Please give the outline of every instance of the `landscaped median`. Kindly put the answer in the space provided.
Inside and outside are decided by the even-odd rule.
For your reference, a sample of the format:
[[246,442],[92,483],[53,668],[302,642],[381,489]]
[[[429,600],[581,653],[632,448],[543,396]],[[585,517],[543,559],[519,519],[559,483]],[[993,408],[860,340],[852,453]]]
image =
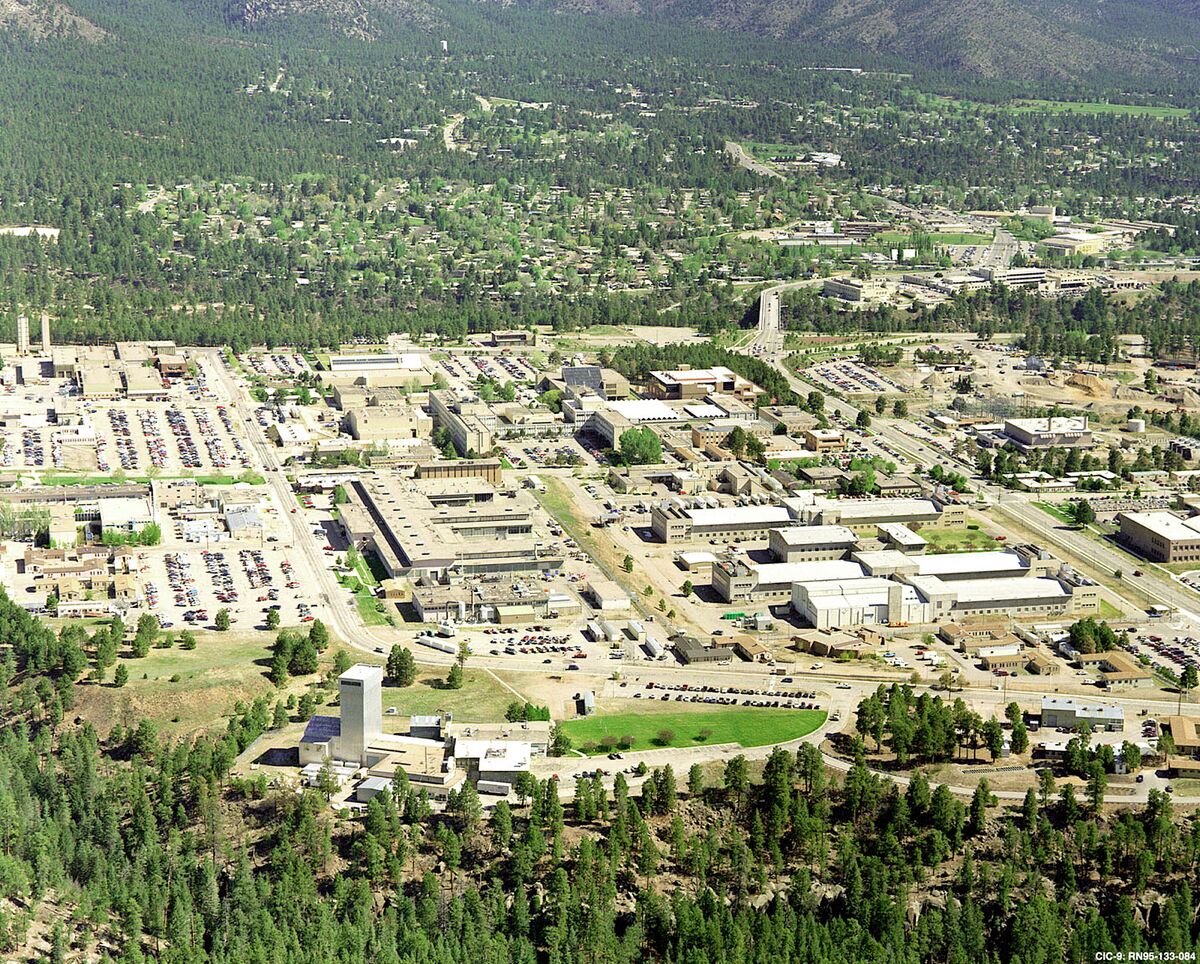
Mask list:
[[644,704],[634,712],[602,712],[590,717],[567,721],[561,724],[562,731],[571,739],[573,747],[586,753],[601,754],[617,750],[643,750],[667,747],[683,748],[726,743],[735,743],[748,747],[786,743],[811,733],[823,724],[827,715],[824,710],[793,710],[747,707],[681,707]]

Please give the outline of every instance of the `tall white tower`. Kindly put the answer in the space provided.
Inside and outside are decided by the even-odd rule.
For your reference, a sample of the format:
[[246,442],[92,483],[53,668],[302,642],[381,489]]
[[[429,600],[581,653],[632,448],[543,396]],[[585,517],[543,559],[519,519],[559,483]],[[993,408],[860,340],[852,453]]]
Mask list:
[[41,318],[41,332],[42,354],[49,357],[51,353],[51,347],[50,316],[46,313],[42,313]]
[[30,342],[30,336],[29,321],[28,317],[24,315],[19,315],[17,321],[17,354],[23,356],[29,354]]
[[337,744],[336,758],[349,762],[354,761],[362,765],[367,765],[367,751],[371,743],[382,734],[382,693],[383,667],[357,664],[338,677],[341,709],[340,733]]

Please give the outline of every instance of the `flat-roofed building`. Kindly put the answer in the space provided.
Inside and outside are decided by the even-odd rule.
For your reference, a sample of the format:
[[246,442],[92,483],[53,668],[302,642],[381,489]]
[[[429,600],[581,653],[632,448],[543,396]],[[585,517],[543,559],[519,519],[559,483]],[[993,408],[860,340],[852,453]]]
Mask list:
[[459,453],[488,453],[494,446],[493,431],[497,418],[483,402],[461,398],[451,390],[429,391],[430,412],[436,426],[446,429]]
[[1045,448],[1090,448],[1094,443],[1087,416],[1055,416],[1049,417],[1005,420],[1003,424],[1003,436],[1022,451]]
[[864,578],[811,583],[798,582],[793,585],[792,606],[794,611],[816,629],[835,629],[853,626],[918,624],[930,622],[930,608],[914,587],[899,582],[881,578]]
[[849,478],[849,474],[840,468],[828,465],[819,465],[817,466],[802,466],[797,468],[796,473],[799,480],[824,491],[831,491],[837,488],[841,481]]
[[1070,697],[1052,696],[1043,696],[1041,704],[1041,727],[1074,729],[1085,724],[1094,730],[1118,731],[1124,728],[1124,709],[1114,705],[1088,704]]
[[112,497],[98,500],[98,518],[102,532],[112,532],[126,534],[136,534],[154,521],[153,510],[148,500],[136,497]]
[[926,551],[928,544],[926,540],[907,526],[901,523],[893,523],[889,522],[877,525],[877,538],[887,546],[909,555],[917,555],[922,554]]
[[666,371],[651,371],[646,386],[649,397],[657,399],[680,400],[703,398],[716,393],[731,395],[744,400],[752,401],[762,392],[758,386],[725,367],[715,366],[709,369]]
[[1166,511],[1121,513],[1116,517],[1120,527],[1120,537],[1123,542],[1151,561],[1170,563],[1200,561],[1200,516],[1184,519]]
[[82,398],[96,400],[115,400],[120,398],[123,392],[117,374],[114,369],[106,365],[90,363],[80,367],[78,376]]
[[520,329],[494,330],[490,333],[489,343],[494,347],[534,347],[537,342],[537,331]]
[[152,400],[163,399],[167,397],[168,391],[163,385],[162,377],[154,368],[136,364],[125,364],[122,370],[124,380],[126,396],[134,400]]
[[879,525],[888,522],[900,522],[910,527],[925,525],[950,526],[962,525],[965,521],[965,507],[959,504],[939,502],[932,499],[895,498],[891,499],[837,500],[818,498],[813,505],[812,521],[821,524],[841,524],[861,534],[875,535]]
[[798,582],[811,583],[861,578],[864,574],[862,567],[853,561],[833,560],[761,564],[735,560],[717,562],[712,568],[712,588],[724,602],[745,602],[782,603],[791,599],[793,585]]
[[815,452],[839,452],[844,450],[846,446],[845,436],[842,431],[834,429],[813,428],[804,431],[802,436],[806,449]]
[[432,462],[422,462],[416,465],[415,476],[419,479],[460,479],[479,478],[497,487],[501,485],[503,476],[502,462],[497,457],[488,459],[461,459]]
[[788,507],[776,505],[739,506],[711,509],[685,508],[674,501],[654,505],[651,510],[651,529],[656,538],[667,543],[681,541],[733,537],[745,539],[765,539],[771,530],[795,524],[795,519]]
[[845,301],[856,302],[862,301],[866,295],[866,288],[863,282],[857,279],[839,278],[826,278],[823,284],[823,294],[828,297],[834,297]]
[[921,495],[922,489],[921,484],[914,478],[906,475],[886,476],[877,474],[875,478],[875,484],[881,497],[917,497]]
[[768,537],[768,547],[773,557],[780,562],[796,562],[841,559],[856,548],[860,537],[845,526],[835,525],[814,525],[810,526],[787,526],[770,530]]
[[561,555],[544,552],[533,536],[533,502],[526,492],[513,492],[491,502],[462,505],[438,505],[425,493],[421,480],[405,479],[392,474],[365,473],[344,481],[349,501],[340,507],[340,520],[347,535],[359,548],[375,552],[388,575],[441,581],[452,575],[506,574],[555,569],[562,565]]
[[397,406],[373,406],[352,409],[347,417],[347,426],[352,436],[360,441],[383,442],[396,439],[428,438],[433,432],[433,419],[416,405]]

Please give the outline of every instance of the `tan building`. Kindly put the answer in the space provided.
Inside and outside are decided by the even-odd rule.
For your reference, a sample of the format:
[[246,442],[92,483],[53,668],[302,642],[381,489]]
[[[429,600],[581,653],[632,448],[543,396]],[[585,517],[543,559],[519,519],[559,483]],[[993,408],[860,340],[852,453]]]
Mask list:
[[355,408],[347,417],[347,425],[352,436],[358,441],[384,442],[389,440],[427,438],[433,432],[433,419],[417,406],[398,406]]
[[1121,540],[1149,560],[1159,562],[1185,562],[1200,561],[1200,516],[1184,519],[1165,511],[1120,513],[1117,518],[1119,523]]
[[839,452],[845,450],[846,443],[844,434],[840,430],[815,428],[803,431],[803,439],[805,448],[815,452]]

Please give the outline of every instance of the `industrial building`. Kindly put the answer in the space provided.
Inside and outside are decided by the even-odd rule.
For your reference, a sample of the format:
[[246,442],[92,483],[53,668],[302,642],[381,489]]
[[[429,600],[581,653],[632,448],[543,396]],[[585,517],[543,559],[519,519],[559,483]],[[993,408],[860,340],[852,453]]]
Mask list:
[[792,586],[799,582],[810,583],[851,580],[862,577],[864,573],[862,566],[855,562],[836,560],[760,564],[726,559],[712,566],[712,588],[724,602],[756,601],[770,604],[788,602],[792,597]]
[[772,529],[796,525],[796,517],[788,507],[780,505],[739,506],[713,509],[705,508],[686,508],[675,500],[651,506],[651,531],[661,542],[670,543],[691,539],[696,540],[732,537],[748,539],[763,539]]
[[1184,519],[1165,511],[1120,513],[1117,518],[1120,528],[1120,540],[1151,561],[1166,563],[1200,561],[1200,516]]
[[769,530],[768,545],[772,557],[781,562],[801,562],[842,559],[857,547],[860,537],[848,528],[840,525],[814,525],[810,526],[788,526]]
[[358,663],[338,677],[341,717],[319,715],[309,720],[299,745],[299,762],[309,780],[325,766],[332,766],[342,780],[367,770],[357,799],[368,798],[391,783],[398,771],[403,771],[411,782],[431,795],[442,797],[468,779],[482,791],[505,794],[521,773],[528,772],[532,756],[545,754],[549,739],[549,723],[506,724],[493,727],[453,724],[449,718],[412,716],[407,734],[385,734],[382,722],[382,667]]
[[1003,436],[1023,453],[1032,449],[1053,448],[1090,448],[1094,443],[1087,416],[1049,417],[1005,420],[1003,424]]
[[1044,696],[1041,703],[1041,716],[1040,721],[1042,727],[1073,729],[1086,725],[1094,730],[1119,731],[1124,728],[1124,709],[1118,706],[1087,704],[1073,698],[1066,697]]

